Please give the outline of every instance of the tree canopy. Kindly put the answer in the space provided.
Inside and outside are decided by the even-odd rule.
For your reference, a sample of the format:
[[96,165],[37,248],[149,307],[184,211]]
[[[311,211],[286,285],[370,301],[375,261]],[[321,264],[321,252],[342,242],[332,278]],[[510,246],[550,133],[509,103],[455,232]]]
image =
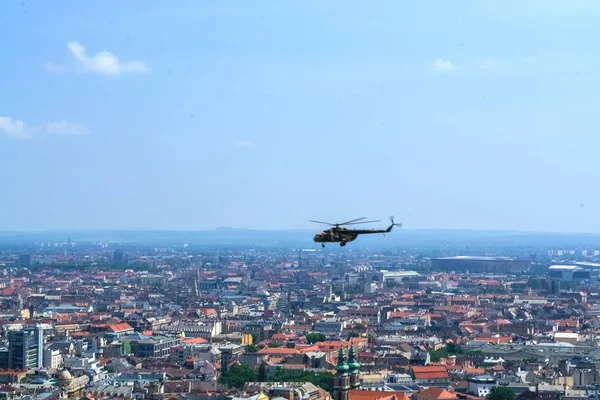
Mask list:
[[235,364],[219,378],[219,383],[231,387],[242,389],[246,382],[252,382],[257,380],[257,373],[250,366],[238,364]]
[[259,351],[260,349],[257,345],[251,344],[245,346],[245,351],[248,353],[255,353]]
[[266,365],[264,362],[260,364],[258,371],[258,376],[257,378],[259,382],[267,382],[268,380],[268,370]]
[[515,396],[515,395],[514,391],[510,388],[502,386],[496,386],[491,389],[491,390],[487,397],[486,396],[487,400],[514,400]]
[[285,369],[279,368],[273,377],[270,381],[279,382],[309,382],[314,384],[331,393],[333,389],[334,375],[328,372],[313,373],[313,372],[306,371],[301,374],[292,374],[288,373]]
[[352,331],[349,331],[347,336],[347,340],[350,340],[352,338],[356,338],[361,336],[356,332]]
[[317,332],[312,332],[306,335],[307,343],[312,344],[319,342],[323,342],[327,339],[325,335],[321,333]]
[[430,358],[432,362],[436,362],[443,358],[447,358],[451,355],[464,354],[464,351],[461,346],[454,343],[448,343],[446,346],[439,349],[430,351]]

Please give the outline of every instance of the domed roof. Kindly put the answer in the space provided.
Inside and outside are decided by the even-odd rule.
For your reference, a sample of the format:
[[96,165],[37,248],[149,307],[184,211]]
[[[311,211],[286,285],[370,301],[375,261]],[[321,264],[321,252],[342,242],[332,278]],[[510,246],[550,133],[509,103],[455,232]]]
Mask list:
[[357,373],[359,372],[360,364],[356,359],[356,352],[353,345],[352,345],[349,350],[348,365],[350,374],[351,373]]
[[63,370],[59,375],[59,380],[64,381],[71,380],[72,378],[72,376],[68,370]]
[[340,348],[338,356],[338,360],[337,364],[335,368],[338,374],[342,374],[343,375],[347,374],[349,367],[345,359],[345,352],[343,348]]

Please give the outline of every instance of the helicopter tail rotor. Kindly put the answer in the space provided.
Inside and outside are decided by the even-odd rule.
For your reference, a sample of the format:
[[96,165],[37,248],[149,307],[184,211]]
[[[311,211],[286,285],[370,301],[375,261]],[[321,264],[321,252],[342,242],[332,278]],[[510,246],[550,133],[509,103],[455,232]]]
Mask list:
[[390,216],[391,225],[386,230],[386,232],[390,232],[393,228],[395,226],[400,227],[398,228],[402,227],[402,224],[400,223],[395,223],[394,221],[394,217],[392,216]]

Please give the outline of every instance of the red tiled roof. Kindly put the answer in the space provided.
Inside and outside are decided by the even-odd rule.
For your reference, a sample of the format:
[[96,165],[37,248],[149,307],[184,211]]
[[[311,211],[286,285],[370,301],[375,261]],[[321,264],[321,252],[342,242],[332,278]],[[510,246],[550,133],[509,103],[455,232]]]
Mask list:
[[268,347],[260,350],[256,353],[259,354],[280,355],[296,355],[301,353],[297,350],[292,348],[282,348],[284,347],[276,348],[268,348]]
[[403,392],[384,392],[380,391],[360,390],[349,390],[349,396],[350,400],[410,400],[407,394]]
[[320,351],[319,347],[315,345],[297,345],[296,348],[299,352],[303,354],[309,352],[316,352]]
[[183,339],[183,342],[186,344],[204,344],[209,342],[205,339],[200,337],[195,337],[197,338],[191,338]]
[[483,375],[485,372],[485,368],[481,367],[468,367],[463,370],[466,375]]
[[113,332],[120,332],[134,329],[127,323],[118,323],[120,324],[115,324],[109,325],[109,330]]
[[479,337],[475,338],[475,340],[480,341],[487,341],[487,342],[496,344],[503,343],[508,343],[512,342],[512,337],[508,336],[501,336],[499,337]]
[[419,397],[426,397],[429,399],[435,399],[439,400],[444,399],[455,399],[457,398],[456,394],[442,388],[431,387],[426,389],[419,390],[417,393]]
[[271,339],[274,340],[281,340],[294,339],[298,337],[296,336],[298,335],[290,333],[292,334],[274,334]]
[[446,366],[414,366],[411,368],[416,379],[422,380],[423,379],[440,379],[449,378],[448,372]]

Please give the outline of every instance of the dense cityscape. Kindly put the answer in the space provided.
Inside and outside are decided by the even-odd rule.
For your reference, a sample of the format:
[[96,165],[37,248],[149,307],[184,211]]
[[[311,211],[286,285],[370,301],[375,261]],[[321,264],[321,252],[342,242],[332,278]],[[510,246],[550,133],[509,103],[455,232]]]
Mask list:
[[142,399],[305,399],[362,400],[533,399],[586,399],[595,395],[600,379],[600,352],[596,334],[600,332],[600,251],[593,247],[552,248],[511,244],[495,248],[486,241],[486,250],[453,241],[440,249],[423,249],[393,244],[379,250],[356,247],[324,249],[315,244],[304,247],[214,246],[187,243],[158,246],[131,242],[40,241],[28,242],[7,238],[0,247],[2,343],[0,350],[0,394],[6,399],[105,398]]
[[598,125],[600,101],[600,1],[528,0],[481,1],[67,0],[0,0],[0,397],[5,400],[600,400],[600,185]]

